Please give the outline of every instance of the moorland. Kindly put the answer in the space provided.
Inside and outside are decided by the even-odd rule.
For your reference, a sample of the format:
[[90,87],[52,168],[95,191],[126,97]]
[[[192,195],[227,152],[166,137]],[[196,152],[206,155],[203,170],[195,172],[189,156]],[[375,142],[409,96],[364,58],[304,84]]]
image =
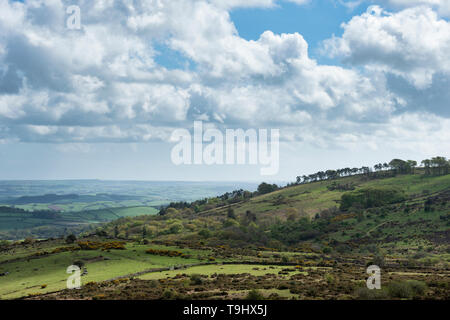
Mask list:
[[[450,298],[450,163],[442,157],[424,160],[419,167],[416,162],[397,159],[370,167],[329,170],[301,176],[284,187],[262,182],[254,192],[240,189],[217,196],[200,198],[194,201],[174,201],[158,208],[158,213],[123,216],[87,231],[62,237],[42,239],[29,238],[13,241],[2,241],[0,247],[0,299],[251,299],[427,299],[446,300]],[[366,286],[366,267],[374,264],[381,268],[382,289],[370,291]],[[66,289],[67,269],[69,265],[78,265],[82,271],[80,290]]]

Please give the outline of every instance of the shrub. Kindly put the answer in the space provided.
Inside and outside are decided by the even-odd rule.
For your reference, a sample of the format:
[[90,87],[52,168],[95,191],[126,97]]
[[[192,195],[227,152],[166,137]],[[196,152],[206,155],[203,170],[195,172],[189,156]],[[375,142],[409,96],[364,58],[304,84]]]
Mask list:
[[257,290],[255,289],[253,289],[249,291],[245,299],[248,300],[263,300],[265,299],[264,295]]
[[350,246],[345,244],[342,244],[336,247],[337,252],[342,254],[351,252],[351,250],[352,250]]
[[361,288],[358,288],[355,292],[356,298],[360,300],[378,300],[387,299],[388,297],[385,290],[371,290],[365,287]]
[[104,237],[108,236],[107,232],[104,230],[97,230],[96,233],[97,236]]
[[411,298],[414,293],[412,287],[406,282],[394,282],[389,284],[388,289],[389,296],[393,298],[404,298],[408,299]]
[[171,225],[168,231],[169,234],[176,234],[180,233],[183,228],[184,227],[180,224],[182,223],[175,223]]
[[328,284],[331,285],[336,283],[336,279],[334,278],[332,274],[327,273],[325,276],[325,279]]
[[426,257],[428,255],[425,252],[421,251],[420,251],[416,253],[411,257],[414,259],[421,259]]
[[234,219],[230,218],[225,221],[224,221],[223,225],[225,228],[232,227],[238,227],[239,225],[238,221],[237,221]]
[[167,289],[163,292],[162,297],[162,299],[168,300],[173,299],[176,295],[176,294],[173,290]]
[[125,250],[125,242],[118,241],[104,242],[85,241],[81,241],[77,243],[79,244],[78,245],[81,250],[103,250],[103,251],[115,249],[116,250]]
[[227,211],[227,217],[230,219],[234,219],[234,220],[236,219],[236,215],[233,208],[229,207]]
[[324,247],[322,250],[322,251],[324,254],[328,254],[332,252],[332,249],[329,247]]
[[192,274],[190,277],[191,285],[201,285],[203,284],[203,280],[201,276],[202,275],[196,274]]
[[23,243],[26,244],[32,244],[36,241],[32,238],[30,237],[27,237],[24,241],[23,239]]
[[211,236],[211,232],[207,229],[202,229],[202,230],[198,232],[198,235],[204,238],[209,238]]
[[77,239],[75,235],[73,234],[72,234],[66,237],[66,243],[70,244],[74,243]]
[[371,264],[373,264],[380,267],[380,268],[385,266],[385,257],[381,254],[377,254],[373,259]]
[[401,201],[405,199],[404,193],[396,188],[388,187],[381,188],[381,187],[376,188],[372,187],[373,188],[366,188],[351,192],[346,193],[342,195],[340,208],[342,211],[346,211],[353,207],[359,207],[366,208],[377,207]]
[[0,240],[0,247],[6,247],[10,244],[9,241],[5,240]]
[[422,296],[425,292],[427,290],[427,286],[424,282],[416,280],[408,280],[407,282],[408,284],[411,288],[413,292],[414,296]]
[[167,209],[166,212],[167,215],[171,215],[176,216],[179,212],[177,209],[173,208],[172,208],[171,207]]
[[84,266],[84,262],[80,260],[73,262],[73,265],[75,265],[79,267],[80,269]]
[[161,250],[149,248],[146,252],[148,254],[164,256],[175,257],[184,257],[184,255],[183,253],[179,251],[165,250]]

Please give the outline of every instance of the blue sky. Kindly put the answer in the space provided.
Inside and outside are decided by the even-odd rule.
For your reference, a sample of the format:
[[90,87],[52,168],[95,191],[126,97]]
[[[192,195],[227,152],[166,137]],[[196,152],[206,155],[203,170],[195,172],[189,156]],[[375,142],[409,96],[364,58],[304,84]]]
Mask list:
[[236,26],[240,36],[248,40],[257,40],[262,33],[267,30],[271,30],[275,33],[293,33],[297,32],[303,35],[303,36],[310,46],[310,55],[321,63],[328,60],[318,52],[322,41],[328,38],[332,35],[340,36],[343,31],[340,24],[348,21],[355,15],[360,14],[366,10],[367,6],[361,5],[351,9],[329,0],[317,0],[303,6],[299,6],[293,3],[282,3],[274,8],[242,8],[231,11],[231,18]]
[[[437,155],[447,156],[450,145],[450,115],[448,111],[450,72],[450,5],[448,1],[412,0],[310,0],[209,0],[135,1],[127,7],[120,1],[100,2],[57,0],[50,2],[42,0],[17,1],[0,0],[0,179],[220,180],[289,181],[297,175],[330,168],[370,165],[397,157],[418,160]],[[224,133],[226,129],[276,129],[280,131],[280,168],[277,175],[261,176],[260,165],[175,165],[171,159],[172,133],[178,129],[192,130],[194,121],[199,121]],[[77,4],[81,10],[81,28],[76,30],[68,28],[66,8]]]
[[[286,33],[301,33],[310,46],[310,55],[319,62],[325,64],[339,64],[340,62],[336,59],[332,59],[320,53],[322,41],[333,35],[340,36],[343,31],[341,24],[348,21],[355,15],[363,13],[367,9],[367,5],[361,4],[351,8],[346,7],[340,4],[336,1],[324,0],[316,0],[302,6],[293,3],[283,2],[269,8],[238,8],[230,11],[230,17],[241,37],[247,40],[257,40],[263,32],[270,30],[277,34]],[[195,63],[188,59],[178,52],[170,49],[162,43],[158,43],[156,48],[160,54],[157,56],[156,61],[168,68],[185,68],[186,66],[195,67]]]

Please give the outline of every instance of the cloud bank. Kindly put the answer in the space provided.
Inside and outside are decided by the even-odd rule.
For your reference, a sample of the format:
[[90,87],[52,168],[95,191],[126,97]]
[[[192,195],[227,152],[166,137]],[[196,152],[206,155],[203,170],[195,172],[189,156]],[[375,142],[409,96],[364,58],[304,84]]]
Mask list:
[[[240,37],[228,11],[241,7],[273,7],[283,2],[273,0],[231,1],[214,0],[128,1],[101,0],[97,1],[78,1],[81,11],[81,30],[68,30],[66,9],[74,1],[50,0],[29,0],[24,3],[7,0],[0,0],[0,139],[3,143],[14,142],[82,143],[167,141],[173,129],[191,127],[194,120],[204,120],[217,127],[266,128],[280,128],[284,141],[302,141],[320,147],[366,145],[374,149],[388,141],[400,147],[437,149],[450,146],[449,132],[448,89],[450,70],[450,24],[441,16],[448,8],[447,1],[408,1],[408,7],[392,13],[377,6],[343,24],[343,35],[324,40],[323,53],[343,63],[334,65],[322,65],[310,56],[307,43],[301,34],[276,34],[269,30],[252,42]],[[178,68],[157,61],[168,52],[179,54],[184,65]],[[407,2],[391,0],[394,5],[403,6]],[[301,6],[309,1],[291,0]]]

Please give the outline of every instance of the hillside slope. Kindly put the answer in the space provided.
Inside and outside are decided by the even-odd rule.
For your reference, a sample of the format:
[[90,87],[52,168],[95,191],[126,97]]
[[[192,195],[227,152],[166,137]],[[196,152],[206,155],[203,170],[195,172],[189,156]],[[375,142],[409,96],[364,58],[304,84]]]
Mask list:
[[[305,184],[283,188],[274,192],[246,199],[237,203],[209,209],[207,204],[213,204],[216,199],[209,199],[204,206],[205,210],[194,212],[191,208],[169,210],[164,216],[144,216],[118,220],[102,228],[105,234],[137,239],[146,238],[154,241],[184,243],[188,245],[198,240],[205,244],[217,245],[246,246],[250,244],[280,248],[299,244],[305,241],[318,243],[322,242],[351,243],[374,241],[397,244],[399,241],[416,239],[428,243],[432,241],[448,241],[450,194],[450,175],[436,176],[426,176],[423,171],[419,170],[414,174],[372,179],[362,175]],[[398,192],[402,197],[395,202],[353,207],[340,211],[341,196],[357,193],[368,189],[373,194],[383,189],[386,194]]]
[[[425,175],[422,169],[415,173],[374,178],[362,175],[292,186],[261,195],[237,191],[238,197],[219,197],[201,200],[191,204],[183,203],[161,211],[165,214],[120,218],[79,239],[60,239],[0,244],[0,299],[25,297],[36,299],[240,299],[246,296],[271,299],[412,299],[448,299],[450,295],[450,175],[434,176]],[[367,264],[376,264],[383,268],[383,290],[372,292],[365,289],[366,269]],[[82,290],[64,290],[67,277],[66,268],[71,264],[82,265]]]

